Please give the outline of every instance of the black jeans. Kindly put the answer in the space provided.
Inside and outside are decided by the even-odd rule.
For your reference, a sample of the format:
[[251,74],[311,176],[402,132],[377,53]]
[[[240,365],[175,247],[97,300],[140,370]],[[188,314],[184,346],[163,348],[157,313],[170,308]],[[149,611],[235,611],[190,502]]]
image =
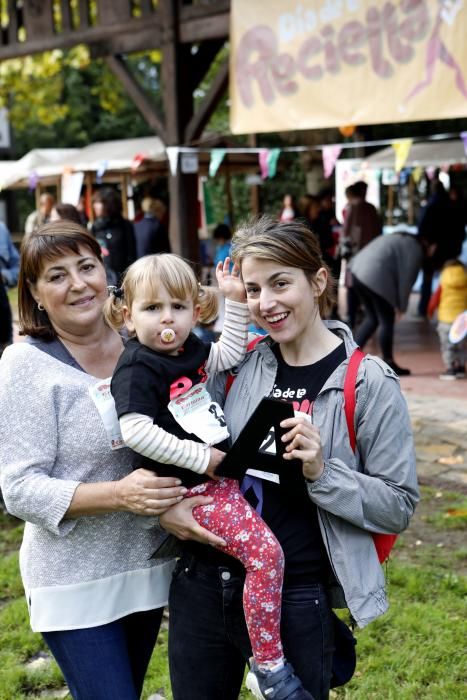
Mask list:
[[[244,618],[242,599],[243,577],[226,567],[219,567],[200,563],[186,554],[177,564],[173,577],[169,598],[170,621],[169,630],[169,657],[173,700],[237,700],[242,685],[245,663],[251,655],[251,648]],[[285,586],[283,592],[281,632],[285,655],[306,688],[318,700],[328,700],[334,642],[334,629],[332,613],[324,587],[319,584],[304,586]]]
[[354,333],[354,337],[357,344],[363,348],[366,343],[379,326],[378,339],[384,361],[393,361],[393,345],[395,314],[395,309],[382,297],[374,292],[362,283],[354,276],[353,279],[354,285],[354,289],[358,295],[364,308],[365,315],[364,319]]

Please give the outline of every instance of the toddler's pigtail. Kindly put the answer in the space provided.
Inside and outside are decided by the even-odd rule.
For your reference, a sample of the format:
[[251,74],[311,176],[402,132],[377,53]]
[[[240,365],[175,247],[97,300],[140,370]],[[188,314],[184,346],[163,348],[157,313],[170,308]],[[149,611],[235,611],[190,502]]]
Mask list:
[[209,324],[213,322],[218,315],[219,309],[218,291],[215,288],[202,285],[199,285],[198,302],[200,306],[200,322],[204,324]]
[[109,287],[109,296],[104,305],[103,310],[104,319],[110,327],[117,331],[118,331],[124,326],[123,305],[122,307],[123,297],[123,291],[121,288]]

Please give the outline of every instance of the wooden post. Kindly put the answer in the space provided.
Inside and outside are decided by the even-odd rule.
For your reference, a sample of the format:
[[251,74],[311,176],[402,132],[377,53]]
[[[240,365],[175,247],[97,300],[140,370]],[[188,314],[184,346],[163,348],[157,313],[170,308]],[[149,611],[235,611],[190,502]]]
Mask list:
[[[259,214],[260,210],[260,193],[258,185],[251,185],[251,195],[250,199],[251,205],[251,214],[255,216]],[[257,135],[253,133],[248,135],[248,145],[252,147],[257,147]]]
[[122,173],[120,180],[121,188],[122,210],[124,218],[128,218],[128,208],[127,185],[127,175]]
[[93,196],[92,187],[92,175],[90,172],[86,172],[85,176],[86,196],[85,194],[86,200],[86,205],[88,217],[91,224],[93,223],[95,219],[94,214],[94,210],[92,204],[92,194]]
[[[167,146],[183,146],[185,128],[194,112],[192,91],[186,88],[189,83],[190,47],[179,42],[178,37],[178,3],[167,0],[160,0],[158,7],[164,28],[162,48],[162,69]],[[194,261],[199,261],[197,180],[197,174],[183,174],[178,164],[176,175],[168,175],[170,206],[169,228],[172,251]]]

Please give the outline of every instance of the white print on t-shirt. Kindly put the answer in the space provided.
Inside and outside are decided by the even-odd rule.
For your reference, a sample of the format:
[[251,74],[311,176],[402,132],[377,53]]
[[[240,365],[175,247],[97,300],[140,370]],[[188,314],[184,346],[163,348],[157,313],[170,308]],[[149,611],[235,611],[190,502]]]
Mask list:
[[[260,452],[274,455],[276,454],[275,441],[275,430],[272,425],[269,431],[262,443],[259,450]],[[280,484],[280,478],[278,474],[263,471],[251,468],[246,471],[246,475],[254,476],[264,480],[271,481]],[[309,414],[298,411],[294,411],[295,418],[302,416],[311,423],[311,417]]]
[[177,422],[187,433],[194,434],[204,442],[210,445],[216,444],[228,438],[229,434],[223,412],[219,404],[213,401],[204,384],[196,384],[187,391],[173,399],[168,403],[168,408]]
[[272,394],[273,398],[286,400],[292,403],[295,413],[299,412],[310,415],[312,414],[313,406],[313,402],[306,398],[304,398],[307,392],[306,388],[291,389],[290,387],[283,390],[280,389],[275,385]]
[[95,384],[89,387],[89,392],[101,417],[111,449],[115,450],[123,448],[125,445],[122,435],[113,397],[110,390],[111,377],[106,379],[100,380]]

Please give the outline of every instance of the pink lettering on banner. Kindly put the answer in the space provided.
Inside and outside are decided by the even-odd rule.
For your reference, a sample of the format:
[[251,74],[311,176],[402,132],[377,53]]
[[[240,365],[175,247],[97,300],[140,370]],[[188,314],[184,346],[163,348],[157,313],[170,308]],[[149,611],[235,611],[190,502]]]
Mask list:
[[189,389],[190,389],[192,385],[192,381],[187,377],[180,377],[171,384],[170,389],[170,400],[174,399],[184,393]]
[[326,23],[319,31],[309,36],[299,45],[296,56],[289,53],[279,53],[279,41],[273,29],[264,25],[258,25],[248,30],[241,38],[237,48],[235,60],[235,77],[241,100],[246,107],[252,107],[255,101],[254,88],[255,83],[265,104],[272,104],[278,95],[288,96],[298,91],[297,72],[308,81],[321,81],[327,74],[336,75],[346,66],[358,66],[367,62],[372,71],[382,79],[388,79],[394,74],[395,64],[408,64],[415,55],[414,44],[427,37],[430,26],[430,16],[427,0],[402,0],[399,4],[393,2],[377,3],[369,7],[365,15],[365,23],[354,20],[346,22],[338,32],[331,22]]

